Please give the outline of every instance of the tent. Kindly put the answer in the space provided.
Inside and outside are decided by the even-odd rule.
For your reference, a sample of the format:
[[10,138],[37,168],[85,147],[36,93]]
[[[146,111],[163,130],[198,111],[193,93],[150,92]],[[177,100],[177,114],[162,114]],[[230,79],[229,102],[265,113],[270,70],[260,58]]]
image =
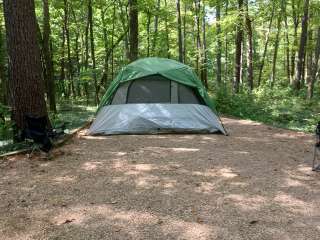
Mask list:
[[136,61],[124,67],[113,81],[102,99],[98,109],[96,118],[89,130],[90,135],[133,134],[174,133],[218,133],[227,134],[218,116],[214,109],[214,105],[201,82],[197,76],[191,68],[179,62],[173,60],[161,58],[145,58]]

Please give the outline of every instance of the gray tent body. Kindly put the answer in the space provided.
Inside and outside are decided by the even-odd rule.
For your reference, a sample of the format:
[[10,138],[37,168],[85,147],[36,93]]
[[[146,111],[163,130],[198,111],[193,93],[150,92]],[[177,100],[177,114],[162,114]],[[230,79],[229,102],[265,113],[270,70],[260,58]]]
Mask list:
[[170,80],[160,75],[156,74],[121,83],[115,93],[112,99],[111,104],[101,107],[97,115],[96,119],[90,127],[89,132],[92,135],[132,134],[180,133],[218,133],[227,134],[217,115],[206,105],[201,97],[192,87]]

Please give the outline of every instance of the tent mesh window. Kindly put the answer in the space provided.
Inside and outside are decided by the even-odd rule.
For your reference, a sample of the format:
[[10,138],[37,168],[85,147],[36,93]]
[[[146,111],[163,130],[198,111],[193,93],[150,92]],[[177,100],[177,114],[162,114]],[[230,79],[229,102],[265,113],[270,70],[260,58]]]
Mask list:
[[170,80],[169,80],[158,75],[153,75],[155,76],[150,76],[132,81],[132,82],[128,90],[127,103],[170,103],[170,95],[171,89],[170,84]]
[[127,95],[128,88],[130,84],[130,82],[126,82],[122,84],[121,84],[114,95],[113,100],[112,98],[112,103],[110,104],[114,105],[119,104],[124,104],[126,103]]
[[112,100],[112,105],[120,104],[133,103],[170,103],[193,104],[204,104],[204,102],[194,89],[188,86],[170,80],[160,75],[152,75],[145,77],[141,78],[131,81],[123,83],[119,86]]
[[204,102],[202,100],[195,92],[191,87],[180,84],[179,83],[178,92],[178,98],[179,103],[186,104],[204,104]]

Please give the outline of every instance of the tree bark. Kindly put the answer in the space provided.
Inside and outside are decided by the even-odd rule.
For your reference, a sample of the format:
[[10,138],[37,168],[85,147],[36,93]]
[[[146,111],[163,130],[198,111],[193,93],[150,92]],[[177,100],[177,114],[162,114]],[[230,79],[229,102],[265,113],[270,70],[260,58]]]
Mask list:
[[216,58],[216,64],[217,68],[216,72],[217,80],[218,85],[220,86],[221,83],[222,73],[221,61],[222,51],[221,30],[221,11],[220,0],[218,0],[216,6],[216,24],[217,46],[216,53],[217,51]]
[[[167,57],[169,60],[171,56],[170,53],[170,42],[169,33],[168,18],[167,13],[165,16],[165,24],[166,40],[166,49]],[[164,0],[165,5],[165,9],[167,9],[167,0]]]
[[275,5],[277,5],[273,2],[272,10],[269,22],[268,31],[266,35],[266,40],[265,42],[263,54],[259,70],[258,82],[258,86],[260,86],[262,78],[263,70],[265,62],[266,54],[267,54],[268,46],[270,38],[270,34],[273,20],[275,9]]
[[4,30],[2,27],[2,23],[0,26],[0,103],[7,105],[8,103],[8,89],[7,85],[8,85],[6,73],[5,64],[6,59],[5,58],[6,55],[5,50],[5,41]]
[[151,56],[150,55],[150,30],[151,18],[151,14],[149,8],[147,11],[147,57]]
[[154,32],[152,46],[152,54],[156,56],[155,51],[157,43],[158,33],[158,26],[160,10],[160,2],[161,4],[160,0],[158,0],[157,3],[156,9],[156,13],[154,19]]
[[199,62],[202,61],[202,52],[201,45],[200,28],[200,14],[201,0],[196,0],[194,1],[195,5],[195,18],[196,36],[196,50],[197,48],[196,57],[196,71],[199,76],[200,74],[200,66]]
[[243,0],[238,0],[238,8],[239,12],[237,24],[236,34],[236,38],[235,45],[236,45],[235,62],[233,88],[233,92],[236,93],[240,92],[239,91],[240,84],[241,78],[242,65],[241,61],[242,57],[242,51],[243,31]]
[[[32,0],[3,0],[4,9],[4,13],[6,29],[9,60],[9,77],[11,92],[12,121],[16,124],[17,128],[21,130],[25,128],[25,115],[28,114],[40,117],[48,117],[44,95],[44,81],[42,73],[40,57],[40,49],[37,40],[37,26],[34,1]],[[48,120],[48,126],[51,124]]]
[[276,80],[276,75],[277,59],[279,44],[280,41],[279,38],[280,33],[281,29],[281,20],[282,22],[281,16],[278,16],[277,28],[277,32],[275,41],[274,50],[273,59],[272,70],[271,83],[271,87],[272,89]]
[[317,32],[317,37],[315,49],[314,59],[312,62],[311,72],[310,75],[308,74],[310,78],[310,79],[307,80],[308,84],[308,99],[312,99],[314,92],[314,85],[316,81],[317,74],[319,70],[319,66],[320,50],[320,27],[318,27]]
[[177,27],[178,43],[179,59],[180,62],[183,62],[183,45],[182,34],[181,19],[181,15],[180,0],[176,0],[177,17]]
[[47,95],[49,102],[49,106],[50,110],[56,113],[55,87],[54,78],[54,71],[52,57],[51,39],[50,34],[51,36],[50,20],[49,5],[48,0],[43,0],[43,50],[45,65],[44,78],[47,85]]
[[138,5],[137,0],[129,0],[129,32],[130,52],[130,62],[135,61],[138,57],[138,40],[139,42],[138,35]]
[[206,18],[205,9],[205,5],[203,2],[203,9],[202,26],[203,41],[202,46],[202,56],[203,56],[202,60],[201,73],[201,77],[202,81],[207,89],[208,89],[208,81],[207,60],[207,51],[206,34]]
[[307,42],[308,23],[309,5],[309,0],[305,0],[304,3],[304,13],[302,19],[301,26],[301,30],[300,43],[297,61],[296,66],[296,71],[294,83],[294,86],[293,86],[295,90],[299,90],[302,84],[301,85],[301,80],[302,78],[304,61],[306,44]]
[[253,40],[252,21],[249,15],[249,10],[248,1],[246,1],[246,14],[245,18],[247,35],[248,35],[247,40],[247,65],[248,85],[250,92],[252,91],[254,87],[253,72]]

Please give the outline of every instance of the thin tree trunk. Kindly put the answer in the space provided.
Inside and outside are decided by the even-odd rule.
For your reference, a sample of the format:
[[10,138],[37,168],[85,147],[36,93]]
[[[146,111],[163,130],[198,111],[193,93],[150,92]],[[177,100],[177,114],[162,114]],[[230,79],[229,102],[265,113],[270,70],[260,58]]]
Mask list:
[[59,86],[60,86],[65,98],[67,97],[67,94],[65,88],[65,28],[63,23],[62,30],[62,36],[61,49],[60,66],[60,79],[59,77],[60,82]]
[[286,46],[286,67],[287,79],[289,83],[290,81],[290,75],[291,77],[290,70],[290,47],[289,34],[289,30],[287,17],[286,8],[287,2],[286,0],[282,0],[281,3],[281,8],[283,13],[284,13],[283,17],[284,17],[285,30]]
[[186,32],[187,32],[186,26],[187,10],[187,3],[184,3],[184,7],[183,24],[183,62],[186,63],[187,59],[186,61],[187,49],[187,39],[186,35],[187,36]]
[[130,62],[135,61],[138,57],[138,12],[138,5],[137,0],[129,0],[129,25],[130,53]]
[[[116,10],[115,4],[113,7],[113,15],[111,16],[113,16],[112,20],[113,18],[112,25],[112,31],[111,42],[111,46],[115,45],[114,44],[115,27]],[[111,79],[115,78],[114,77],[114,49],[112,49],[111,56]]]
[[50,36],[51,35],[50,20],[49,5],[48,0],[43,0],[43,49],[45,65],[45,73],[44,75],[45,81],[47,85],[47,91],[49,103],[49,109],[55,113],[56,113],[55,87],[54,78],[54,73],[52,57],[52,52]]
[[246,1],[246,18],[245,16],[246,28],[248,37],[247,38],[247,65],[248,85],[250,92],[252,91],[254,87],[253,76],[253,40],[252,21],[249,15],[249,10],[248,1]]
[[303,71],[303,67],[305,54],[305,50],[307,41],[308,23],[309,4],[309,0],[305,0],[304,3],[304,13],[302,18],[301,27],[300,45],[299,48],[298,57],[296,65],[296,71],[294,83],[294,86],[293,86],[295,90],[299,90],[301,86],[301,82]]
[[206,18],[205,9],[205,5],[203,2],[203,9],[202,26],[202,31],[203,37],[202,52],[203,58],[202,63],[201,74],[201,78],[207,90],[208,88],[208,83],[207,58],[207,51],[206,34]]
[[[69,5],[67,1],[68,0],[64,0],[64,24],[66,40],[67,44],[67,48],[68,68],[68,79],[70,83],[69,84],[69,89],[70,89],[73,96],[75,95],[73,80],[73,70],[71,56],[70,38],[69,29]],[[70,94],[70,91],[69,92]]]
[[156,9],[156,13],[154,19],[154,32],[152,46],[152,54],[156,56],[155,51],[157,43],[158,33],[158,25],[160,6],[160,0],[158,0],[157,3]]
[[93,76],[95,91],[95,102],[96,106],[99,102],[98,89],[98,87],[96,73],[96,66],[95,51],[95,47],[93,29],[93,15],[92,0],[89,0],[88,7],[88,17],[90,37],[90,43],[92,66]]
[[216,64],[217,68],[216,72],[217,80],[218,85],[220,86],[221,83],[222,73],[221,61],[222,51],[221,30],[221,11],[220,0],[217,1],[216,10],[216,24],[217,40],[216,59],[217,63]]
[[150,30],[151,18],[151,14],[149,8],[147,11],[147,57],[151,56],[150,55]]
[[[170,42],[169,33],[168,18],[167,13],[165,16],[165,24],[166,40],[166,54],[168,59],[170,59],[171,55],[170,54]],[[164,0],[165,5],[165,9],[167,9],[167,0]]]
[[182,62],[183,62],[183,45],[182,36],[181,17],[180,0],[176,0],[177,16],[177,27],[178,41],[179,57],[179,61]]
[[16,124],[17,128],[21,130],[25,128],[25,115],[29,114],[40,117],[41,116],[47,117],[48,121],[48,126],[50,126],[50,122],[48,117],[44,95],[44,83],[41,66],[39,45],[37,39],[37,22],[35,12],[34,0],[3,0],[7,39],[8,53],[10,59],[9,64],[9,76],[11,92],[12,115],[12,119]]
[[202,56],[201,51],[202,53],[201,45],[200,28],[200,14],[201,0],[195,0],[195,18],[196,36],[196,46],[197,50],[196,59],[196,71],[199,76],[200,70],[200,66],[199,62],[202,61]]
[[308,79],[308,99],[310,99],[313,97],[314,91],[314,85],[316,81],[317,73],[319,71],[319,67],[320,49],[320,27],[318,27],[317,32],[317,37],[315,49],[314,60],[312,63],[311,72],[312,73],[308,76],[312,79]]
[[[226,30],[225,37],[225,54],[224,52],[225,56],[224,56],[225,58],[225,75],[224,79],[227,79],[228,77],[228,33]],[[226,2],[225,11],[225,16],[229,15],[228,14],[229,1],[228,0],[224,1]]]
[[241,62],[242,56],[242,52],[243,32],[243,0],[238,0],[238,8],[239,12],[237,28],[236,33],[236,39],[235,43],[236,47],[235,60],[235,69],[233,85],[233,92],[238,94],[239,90],[241,78],[242,64]]
[[258,82],[258,86],[260,86],[263,72],[264,64],[265,64],[265,60],[268,48],[269,41],[272,24],[275,10],[275,2],[273,2],[272,10],[269,22],[268,31],[266,35],[266,40],[265,42],[263,54],[259,70]]
[[281,16],[278,16],[277,28],[277,32],[275,42],[273,58],[272,72],[271,81],[271,87],[272,89],[276,80],[276,75],[277,59],[279,44],[279,37],[281,29],[281,20],[282,22]]

